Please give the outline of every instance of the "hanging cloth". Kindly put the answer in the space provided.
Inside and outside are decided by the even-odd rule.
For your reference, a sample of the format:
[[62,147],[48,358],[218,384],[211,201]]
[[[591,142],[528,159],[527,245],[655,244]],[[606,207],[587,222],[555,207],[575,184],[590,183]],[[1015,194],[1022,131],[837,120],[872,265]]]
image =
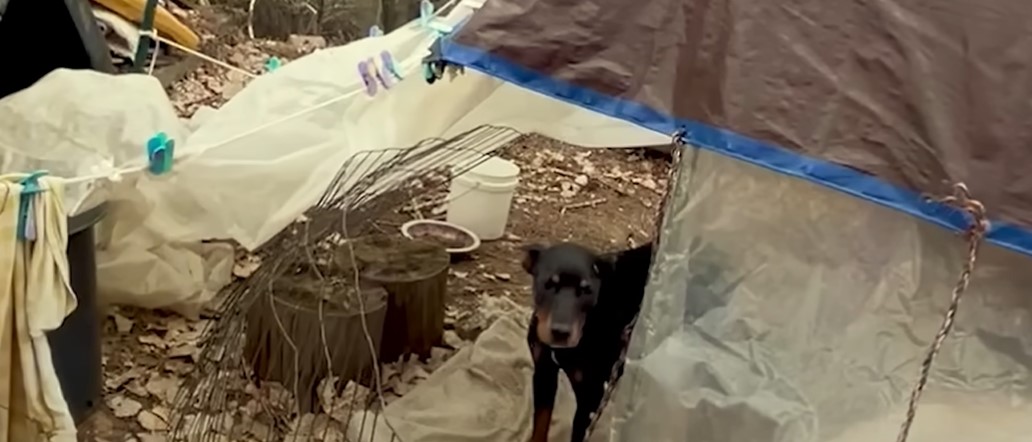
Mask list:
[[23,196],[32,200],[28,211],[30,235],[34,240],[19,241],[19,208],[22,196],[24,174],[0,176],[0,442],[76,442],[76,429],[55,372],[45,331],[55,330],[76,307],[77,301],[69,283],[69,265],[66,257],[67,235],[67,220],[63,200],[64,195],[62,179],[44,176],[38,179],[39,186],[46,190]]

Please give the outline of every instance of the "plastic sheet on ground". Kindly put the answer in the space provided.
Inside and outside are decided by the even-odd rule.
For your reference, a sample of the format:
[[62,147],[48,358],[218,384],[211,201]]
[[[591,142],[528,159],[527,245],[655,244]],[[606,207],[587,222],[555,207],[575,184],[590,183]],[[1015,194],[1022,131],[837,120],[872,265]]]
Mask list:
[[[152,308],[169,307],[191,315],[230,279],[231,251],[226,244],[197,244],[205,239],[232,239],[251,249],[257,247],[290,223],[318,199],[347,160],[360,151],[410,146],[429,138],[452,136],[485,124],[506,126],[586,146],[617,147],[664,144],[668,137],[509,85],[474,72],[428,86],[422,77],[421,62],[436,35],[412,23],[383,37],[369,38],[307,55],[253,81],[222,108],[189,125],[180,122],[157,79],[136,75],[109,76],[86,71],[56,70],[31,88],[0,100],[0,169],[10,171],[45,169],[60,177],[109,176],[117,169],[142,165],[145,141],[161,130],[177,141],[175,173],[159,178],[139,173],[124,174],[120,182],[88,181],[68,184],[69,206],[84,210],[102,200],[112,200],[99,252],[100,292],[108,301]],[[405,79],[372,97],[366,96],[356,65],[387,50],[391,53]],[[471,15],[472,9],[461,4],[451,12],[453,19]]]
[[[893,441],[904,417],[906,401],[918,377],[919,366],[950,302],[950,293],[966,258],[966,240],[961,236],[871,203],[703,150],[686,150],[645,302],[629,353],[629,365],[615,395],[611,441],[813,442]],[[939,355],[908,442],[1000,442],[1026,439],[1032,431],[1030,377],[1032,354],[1032,279],[1027,258],[994,246],[983,250],[953,331]]]
[[[529,440],[532,427],[532,384],[533,366],[526,338],[529,317],[502,316],[480,335],[473,345],[462,349],[408,394],[388,405],[385,412],[389,426],[381,415],[378,419],[358,413],[353,416],[348,435],[351,439],[373,442],[390,442],[394,440],[426,442],[525,442]],[[561,374],[549,439],[559,441],[569,441],[572,420],[576,404],[568,379]],[[596,433],[588,442],[605,442],[607,413],[603,413]],[[392,439],[391,427],[395,428],[398,439]]]

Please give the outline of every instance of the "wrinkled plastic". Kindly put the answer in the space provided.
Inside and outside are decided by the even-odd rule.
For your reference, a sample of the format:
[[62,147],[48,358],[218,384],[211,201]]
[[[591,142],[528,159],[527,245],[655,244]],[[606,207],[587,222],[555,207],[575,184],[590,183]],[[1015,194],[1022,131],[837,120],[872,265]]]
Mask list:
[[[917,380],[920,363],[938,329],[967,254],[965,237],[862,200],[706,151],[687,148],[682,162],[642,312],[628,353],[629,365],[615,395],[611,441],[755,442],[893,442],[905,415],[906,400]],[[953,331],[937,359],[908,442],[997,442],[1026,440],[1032,429],[1029,382],[1032,357],[1032,278],[1027,258],[996,247],[984,247]]]
[[[584,102],[671,134],[662,116],[726,129],[809,156],[858,169],[898,185],[921,192],[941,192],[942,181],[966,183],[993,212],[994,217],[1032,228],[1032,180],[1026,180],[1032,134],[1026,116],[1032,113],[1029,85],[1032,4],[1026,0],[860,0],[832,3],[822,0],[788,0],[759,2],[750,0],[589,0],[575,1],[491,0],[454,37],[455,44],[485,54],[463,59],[467,64],[479,58],[490,72],[506,71],[505,62],[519,66],[515,78],[541,87],[531,73],[562,81],[555,96]],[[716,147],[735,142],[719,132],[695,127],[688,135]],[[585,96],[569,85],[621,100],[619,104]]]
[[[106,225],[100,228],[100,291],[108,301],[152,308],[169,307],[191,314],[229,280],[233,254],[226,244],[197,244],[202,239],[232,239],[251,249],[264,243],[315,203],[350,157],[364,151],[412,146],[426,139],[454,136],[485,124],[502,125],[596,148],[665,144],[667,137],[472,72],[428,86],[423,78],[421,62],[437,35],[414,22],[384,36],[365,39],[310,54],[254,80],[222,107],[187,124],[179,120],[157,79],[140,75],[111,76],[85,71],[56,70],[30,88],[0,100],[0,171],[47,170],[61,177],[113,177],[118,169],[143,166],[145,141],[162,130],[175,140],[177,161],[169,175],[154,177],[141,172],[123,173],[119,182],[88,179],[68,185],[68,206],[83,211],[105,200],[113,201]],[[359,62],[378,55],[389,50],[404,79],[369,98],[356,68]],[[461,4],[453,9],[448,21],[462,20],[474,10]]]

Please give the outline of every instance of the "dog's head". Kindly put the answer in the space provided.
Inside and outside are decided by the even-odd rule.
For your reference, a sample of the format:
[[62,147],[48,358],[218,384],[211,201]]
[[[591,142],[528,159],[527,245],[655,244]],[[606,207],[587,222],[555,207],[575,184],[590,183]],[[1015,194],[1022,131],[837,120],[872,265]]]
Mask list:
[[533,277],[532,288],[537,325],[536,334],[542,343],[555,348],[574,347],[579,343],[587,315],[597,304],[603,277],[612,265],[610,261],[579,245],[568,243],[562,243],[552,246],[532,245],[525,248],[523,267]]

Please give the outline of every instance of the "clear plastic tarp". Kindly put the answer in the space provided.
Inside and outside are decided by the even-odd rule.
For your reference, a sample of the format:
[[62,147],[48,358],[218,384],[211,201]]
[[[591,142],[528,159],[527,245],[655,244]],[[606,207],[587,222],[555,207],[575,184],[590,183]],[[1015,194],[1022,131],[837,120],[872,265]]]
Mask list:
[[[813,442],[894,441],[905,414],[906,400],[918,377],[919,366],[948,306],[952,289],[966,259],[966,241],[962,236],[857,198],[703,150],[686,150],[663,229],[662,243],[629,354],[628,368],[615,396],[612,441],[759,442]],[[1032,275],[1029,258],[995,247],[984,247],[952,334],[939,355],[909,439],[914,442],[997,442],[1027,440],[1032,433],[1030,375],[1032,360]]]

